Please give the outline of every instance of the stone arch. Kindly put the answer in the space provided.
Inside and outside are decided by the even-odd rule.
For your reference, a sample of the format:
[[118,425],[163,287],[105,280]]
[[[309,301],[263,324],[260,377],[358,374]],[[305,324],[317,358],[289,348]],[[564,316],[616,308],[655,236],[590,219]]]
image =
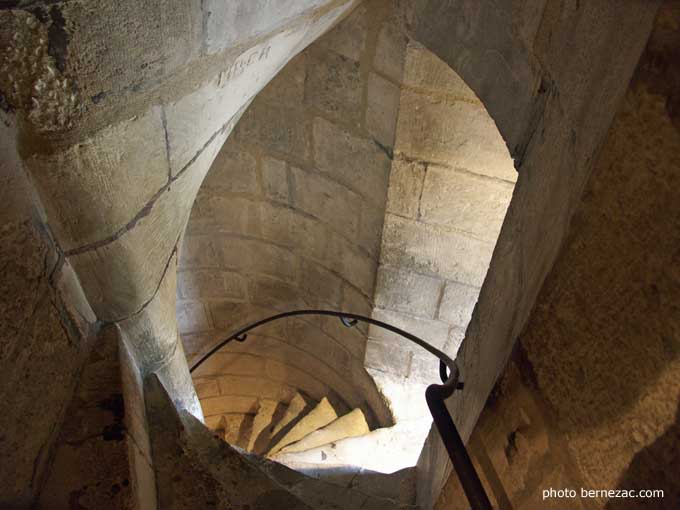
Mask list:
[[[173,249],[185,222],[193,192],[210,163],[199,160],[204,150],[230,130],[230,123],[219,125],[205,137],[203,126],[225,104],[236,117],[243,104],[228,104],[230,88],[222,88],[217,69],[228,82],[244,65],[254,57],[246,52],[270,37],[291,35],[276,56],[260,47],[258,55],[273,56],[266,69],[255,67],[263,81],[251,90],[243,86],[242,103],[292,55],[315,38],[354,4],[306,2],[300,17],[253,28],[244,44],[214,43],[202,23],[204,2],[149,3],[106,4],[97,16],[77,5],[64,3],[63,19],[80,28],[69,42],[69,56],[54,57],[48,49],[50,18],[39,1],[27,11],[17,1],[1,8],[0,34],[11,50],[1,53],[2,65],[14,72],[2,75],[1,90],[22,90],[3,99],[3,117],[7,117],[11,141],[3,146],[11,166],[30,176],[30,213],[43,230],[50,276],[40,279],[67,302],[66,308],[84,323],[119,322],[133,347],[143,372],[160,371],[163,379],[179,375],[169,389],[190,409],[193,401],[186,379],[186,365],[174,331],[164,327],[173,322],[174,277],[163,277],[174,262]],[[655,10],[635,2],[599,3],[539,2],[422,1],[405,3],[407,31],[460,72],[486,104],[507,140],[520,172],[518,188],[462,351],[463,371],[468,390],[450,401],[456,418],[467,435],[527,315],[545,275],[552,264],[595,155],[648,33]],[[54,441],[54,430],[38,430],[12,487],[29,487],[35,459]],[[168,150],[166,134],[175,122],[197,142],[179,168]],[[434,444],[423,458],[425,477],[436,484],[446,460]],[[115,36],[110,45],[120,51],[108,54],[94,35],[99,29]],[[75,209],[91,215],[92,223],[72,231]],[[163,19],[162,8],[174,13],[172,24],[145,25],[139,19]],[[56,374],[72,385],[78,370],[65,363]],[[22,57],[22,49],[31,48],[30,66],[13,66],[11,58]],[[58,423],[63,405],[50,405],[50,416]],[[46,353],[39,339],[32,338],[29,347]],[[139,162],[135,154],[154,154],[150,161]],[[65,335],[88,346],[77,331]],[[178,116],[170,120],[164,108],[173,106]],[[51,395],[45,390],[36,401],[36,408]],[[10,340],[12,349],[22,341],[18,335]],[[505,72],[501,74],[489,63],[496,61]],[[99,161],[89,157],[92,153],[108,156]],[[226,32],[213,25],[213,36]],[[230,19],[225,12],[212,20]],[[177,29],[170,38],[167,26]]]
[[[367,2],[336,28],[294,59],[251,105],[218,156],[201,189],[189,223],[180,266],[179,306],[180,324],[189,357],[201,353],[238,327],[278,311],[309,307],[341,308],[394,322],[455,355],[475,301],[513,189],[515,173],[503,140],[478,98],[455,73],[420,45],[410,43],[388,2]],[[372,425],[391,425],[372,384],[363,375],[364,363],[378,380],[383,373],[400,379],[379,382],[380,390],[404,422],[422,421],[418,434],[410,422],[408,440],[415,445],[402,467],[415,464],[431,422],[423,400],[424,387],[437,375],[436,360],[394,339],[373,331],[353,338],[328,321],[301,338],[282,327],[268,337],[269,353],[259,350],[256,335],[251,346],[232,344],[219,355],[226,359],[244,353],[291,363],[291,355],[275,353],[274,338],[286,349],[301,343],[312,357],[294,368],[317,374],[333,355],[328,346],[335,345],[350,365],[338,359],[330,363],[336,374],[320,380],[329,389],[347,387],[337,376],[352,367],[353,381],[364,380],[356,389],[368,393],[369,408],[380,410]],[[244,379],[241,389],[227,368],[215,361],[215,369],[203,370],[196,379],[211,424],[215,425],[220,414],[229,413],[230,395],[250,391]],[[391,279],[407,301],[419,291],[433,295],[435,310],[403,310],[398,302],[391,310],[386,282]],[[435,206],[419,217],[404,211],[398,191],[387,198],[388,183],[391,188],[407,187],[407,200],[418,205],[426,185],[423,207]],[[419,191],[403,184],[427,167],[435,182],[420,175]],[[437,288],[409,289],[402,277],[428,281]],[[361,402],[347,389],[338,392],[338,405]],[[434,257],[424,252],[443,241],[445,248]],[[263,365],[247,376],[268,378]],[[222,388],[217,380],[228,375],[232,388]],[[451,202],[455,192],[462,192],[459,209]],[[427,136],[440,139],[435,148],[427,147]],[[467,144],[475,147],[465,152],[453,146]],[[387,204],[388,218],[396,218],[382,228]],[[409,228],[411,236],[400,236],[399,231]],[[420,258],[413,265],[404,261],[408,258]],[[391,166],[393,174],[391,184],[387,178]]]

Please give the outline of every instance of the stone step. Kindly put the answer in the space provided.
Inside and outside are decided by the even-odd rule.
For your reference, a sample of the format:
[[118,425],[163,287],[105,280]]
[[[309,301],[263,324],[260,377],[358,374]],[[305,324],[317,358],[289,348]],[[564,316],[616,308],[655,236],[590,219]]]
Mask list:
[[[266,399],[260,399],[258,403],[258,411],[254,418],[249,438],[247,444],[246,450],[250,452],[255,452],[256,448],[256,443],[261,443],[269,444],[268,440],[270,435],[270,427],[277,409],[278,402]],[[268,436],[260,438],[261,435]]]
[[[245,458],[276,482],[309,506],[321,510],[418,510],[418,507],[408,504],[404,504],[393,498],[373,495],[356,488],[343,487],[338,484],[310,477],[289,468],[281,464],[253,455],[245,455]],[[389,488],[394,487],[394,483],[389,482],[384,485]],[[399,492],[395,491],[396,498],[400,496]],[[383,494],[387,493],[383,489]]]
[[306,415],[292,428],[284,435],[268,453],[270,456],[275,454],[280,451],[284,447],[301,439],[310,433],[319,429],[327,425],[338,418],[337,414],[325,396],[314,409]]
[[334,469],[329,469],[325,464],[299,463],[294,466],[295,471],[308,476],[349,489],[355,490],[374,497],[391,499],[403,505],[413,505],[416,501],[416,477],[417,471],[416,467],[405,468],[390,474],[376,472],[356,466],[347,465]]
[[220,439],[202,423],[185,410],[179,411],[156,376],[152,374],[144,381],[144,391],[159,507],[164,510],[176,510],[222,508],[249,508],[265,510],[311,510],[313,509],[242,456],[239,451]]
[[288,425],[302,418],[305,413],[309,410],[311,410],[311,407],[305,399],[300,393],[296,393],[290,402],[283,416],[273,428],[271,434],[273,438]]
[[357,408],[351,412],[337,419],[328,425],[307,435],[300,440],[283,448],[280,452],[280,454],[301,452],[336,441],[350,437],[360,436],[368,433],[370,430],[362,410]]
[[[348,466],[354,466],[381,473],[390,473],[416,465],[426,436],[422,429],[429,429],[431,421],[416,421],[412,422],[404,421],[392,427],[377,429],[361,436],[346,438],[300,452],[290,453],[279,452],[275,455],[269,454],[273,459],[294,469],[300,466],[314,464],[321,468],[329,470],[340,470]],[[416,441],[409,438],[424,438]]]

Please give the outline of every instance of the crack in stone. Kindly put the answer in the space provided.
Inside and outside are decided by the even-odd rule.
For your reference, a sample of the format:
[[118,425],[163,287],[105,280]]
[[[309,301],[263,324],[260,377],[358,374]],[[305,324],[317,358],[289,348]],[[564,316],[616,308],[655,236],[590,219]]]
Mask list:
[[208,140],[174,177],[170,176],[167,183],[157,191],[135,216],[124,226],[119,229],[113,234],[105,238],[98,241],[65,251],[64,255],[68,257],[78,255],[101,248],[114,242],[136,227],[139,222],[150,214],[155,204],[165,192],[169,191],[173,183],[185,174],[207,148],[226,128],[230,124],[231,120],[215,131]]
[[102,325],[115,325],[130,319],[142,313],[147,306],[153,301],[158,294],[169,269],[170,265],[178,250],[177,248],[181,234],[175,241],[174,246],[166,263],[162,274],[151,297],[147,300],[135,311],[128,315],[118,319],[110,320],[101,319]]

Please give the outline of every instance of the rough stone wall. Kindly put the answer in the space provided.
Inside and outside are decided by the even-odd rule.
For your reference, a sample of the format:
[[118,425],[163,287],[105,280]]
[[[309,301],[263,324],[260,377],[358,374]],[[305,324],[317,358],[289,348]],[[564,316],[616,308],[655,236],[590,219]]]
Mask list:
[[0,507],[20,508],[29,504],[39,491],[62,420],[78,379],[80,368],[89,348],[93,315],[83,298],[80,286],[70,266],[60,257],[44,224],[40,209],[34,199],[14,142],[16,120],[0,110],[0,235],[0,409]]
[[[178,317],[185,348],[190,359],[244,325],[280,311],[302,308],[341,309],[370,316],[398,108],[397,73],[381,55],[393,51],[385,45],[405,44],[404,37],[390,31],[388,1],[370,1],[357,8],[350,17],[293,60],[251,104],[217,158],[201,188],[189,222],[180,259],[178,295]],[[345,329],[337,319],[294,319],[254,332],[244,344],[233,343],[199,369],[195,381],[207,419],[214,424],[222,413],[255,412],[258,396],[287,403],[298,388],[316,401],[327,395],[340,410],[362,406],[374,426],[392,421],[373,383],[363,367],[366,345],[366,328]]]
[[[464,437],[468,437],[528,317],[543,282],[560,249],[570,221],[605,136],[648,37],[659,2],[563,2],[557,1],[497,2],[422,0],[415,2],[400,2],[405,9],[406,30],[417,40],[454,69],[476,93],[499,128],[518,169],[518,179],[477,304],[458,355],[465,390],[454,395],[447,403]],[[429,509],[449,473],[448,459],[436,433],[432,432],[419,462],[419,504]]]
[[[258,2],[256,11],[236,8],[253,2],[238,2],[226,8],[222,2],[186,1],[130,2],[4,2],[0,9],[0,147],[3,286],[2,306],[0,498],[2,505],[29,506],[36,497],[63,416],[87,352],[88,323],[117,323],[131,347],[132,355],[144,372],[157,371],[178,404],[200,414],[175,325],[175,251],[196,192],[213,158],[245,105],[292,56],[314,40],[355,4],[351,1]],[[240,27],[236,37],[230,26]]]
[[[463,337],[485,276],[504,216],[512,195],[516,173],[504,141],[482,103],[451,68],[422,46],[412,43],[407,48],[401,86],[400,107],[375,296],[374,317],[402,328],[421,337],[454,358]],[[397,336],[376,328],[371,328],[365,364],[384,388],[395,413],[402,418],[430,419],[423,396],[425,385],[438,381],[438,361],[432,355]]]
[[47,476],[35,508],[53,510],[79,508],[104,508],[114,510],[155,509],[156,490],[141,390],[135,365],[114,325],[101,330],[86,363],[73,399],[69,405],[59,436]]
[[[469,444],[499,508],[543,508],[672,509],[680,505],[680,360],[680,237],[680,121],[677,113],[680,47],[680,10],[677,2],[666,2],[659,12],[655,28],[599,156],[576,213],[564,247],[541,292],[514,357],[485,408]],[[664,499],[580,498],[580,489],[665,490]],[[454,476],[449,481],[437,509],[466,508]],[[543,489],[575,489],[577,498],[541,500]]]

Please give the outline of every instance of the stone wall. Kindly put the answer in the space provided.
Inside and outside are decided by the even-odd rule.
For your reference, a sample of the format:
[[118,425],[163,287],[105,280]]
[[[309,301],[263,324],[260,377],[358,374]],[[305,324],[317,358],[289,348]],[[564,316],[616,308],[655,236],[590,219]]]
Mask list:
[[[424,0],[402,3],[407,32],[455,70],[483,102],[507,144],[518,171],[517,183],[472,318],[457,357],[465,387],[446,402],[464,438],[468,437],[487,398],[508,359],[516,338],[524,327],[543,282],[562,245],[571,218],[608,129],[651,30],[652,23],[660,2],[556,2],[536,1],[488,3],[471,0]],[[432,432],[419,462],[419,504],[430,509],[450,468],[446,453],[436,433]]]
[[[374,317],[397,326],[420,337],[455,358],[477,299],[506,210],[512,195],[516,173],[501,135],[481,102],[453,70],[428,50],[412,42],[407,48],[401,84],[400,107],[375,296]],[[365,364],[384,388],[396,414],[403,418],[420,418],[430,422],[423,395],[425,386],[438,380],[438,360],[429,353],[405,340],[377,328],[371,328]]]
[[[680,272],[680,158],[680,125],[677,90],[680,77],[677,64],[680,53],[680,13],[676,2],[666,2],[660,11],[652,35],[602,149],[573,220],[567,241],[541,292],[515,354],[481,416],[469,445],[498,508],[555,509],[561,508],[618,510],[643,508],[672,509],[680,505],[680,416]],[[581,498],[581,490],[664,490],[664,499]],[[466,508],[456,478],[451,476],[437,508],[444,510]],[[543,498],[543,489],[575,489],[575,498]]]
[[77,382],[81,367],[91,344],[93,314],[83,297],[79,283],[70,265],[61,258],[52,240],[25,174],[14,140],[17,120],[0,110],[0,241],[0,430],[0,507],[18,508],[30,504],[40,489],[63,418]]
[[[178,275],[178,317],[185,348],[190,359],[244,325],[281,311],[303,308],[339,309],[370,316],[398,108],[398,86],[381,54],[387,53],[386,44],[395,44],[389,37],[388,2],[373,0],[358,8],[350,17],[293,60],[252,103],[216,159],[198,195],[185,236]],[[340,411],[362,406],[373,426],[389,424],[392,420],[363,364],[366,346],[366,328],[345,329],[337,319],[297,318],[254,332],[245,343],[230,345],[197,371],[195,380],[204,411],[211,424],[224,412],[255,412],[258,396],[287,403],[297,388],[316,401],[327,395]]]
[[261,0],[252,12],[253,2],[238,2],[225,9],[221,2],[165,1],[152,4],[133,1],[109,3],[4,2],[0,9],[0,157],[3,287],[1,302],[0,367],[1,378],[0,506],[30,507],[38,494],[67,407],[89,349],[90,325],[98,322],[118,323],[143,374],[156,370],[179,405],[200,413],[175,324],[175,251],[197,189],[214,156],[246,104],[289,59],[340,19],[355,3],[342,0],[287,2]]

